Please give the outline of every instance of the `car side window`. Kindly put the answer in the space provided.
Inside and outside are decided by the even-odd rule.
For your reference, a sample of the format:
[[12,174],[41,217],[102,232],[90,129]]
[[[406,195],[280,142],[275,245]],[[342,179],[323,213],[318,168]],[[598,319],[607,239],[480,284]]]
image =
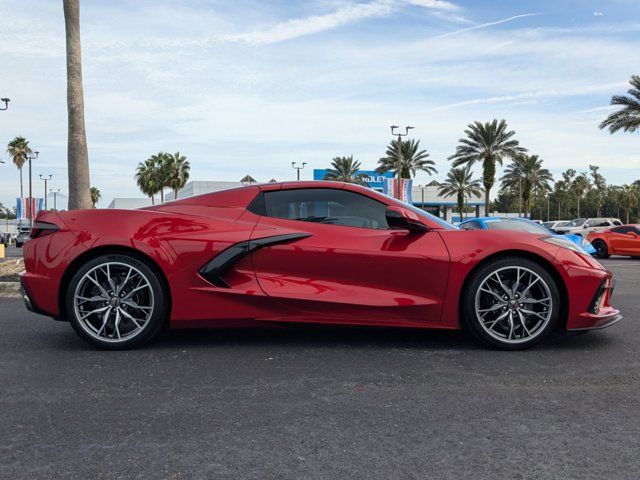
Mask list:
[[613,225],[622,225],[622,222],[618,220],[613,220]]
[[610,232],[620,234],[624,234],[628,233],[629,229],[626,227],[615,227],[617,228],[612,228]]
[[604,227],[611,226],[611,223],[607,220],[599,220],[597,224],[598,227]]
[[310,188],[308,189],[295,189],[272,191],[265,192],[264,197],[267,216],[276,218],[343,226],[376,229],[388,229],[386,218],[387,206],[379,201],[357,193],[343,190],[326,188]]

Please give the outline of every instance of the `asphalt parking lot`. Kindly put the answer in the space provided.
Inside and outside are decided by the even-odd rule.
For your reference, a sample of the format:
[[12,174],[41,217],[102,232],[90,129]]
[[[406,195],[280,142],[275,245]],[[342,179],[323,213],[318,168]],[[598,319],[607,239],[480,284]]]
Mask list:
[[483,349],[460,334],[422,331],[349,329],[214,330],[172,332],[146,349],[124,352],[99,352],[82,343],[68,325],[26,312],[19,299],[0,299],[0,478],[31,478],[272,479],[554,478],[639,478],[640,474],[640,260],[614,259],[604,262],[617,276],[614,304],[621,309],[626,319],[610,329],[574,337],[556,336],[534,350],[507,353]]

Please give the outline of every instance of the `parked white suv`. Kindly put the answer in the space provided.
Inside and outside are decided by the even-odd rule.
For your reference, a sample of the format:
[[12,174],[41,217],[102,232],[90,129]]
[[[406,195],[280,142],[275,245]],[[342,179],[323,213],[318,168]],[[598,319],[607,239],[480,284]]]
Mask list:
[[558,226],[553,229],[559,234],[574,234],[582,236],[586,238],[589,233],[594,232],[600,232],[612,227],[623,225],[623,224],[619,219],[613,218],[581,218],[570,221],[566,226]]

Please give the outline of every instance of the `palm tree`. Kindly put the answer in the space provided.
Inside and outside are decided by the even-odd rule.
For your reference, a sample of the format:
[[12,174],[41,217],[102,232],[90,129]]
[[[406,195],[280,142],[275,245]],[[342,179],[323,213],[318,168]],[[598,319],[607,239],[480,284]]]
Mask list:
[[189,178],[190,164],[186,157],[177,152],[174,155],[166,154],[165,155],[162,167],[166,176],[165,181],[166,179],[165,185],[173,190],[174,194],[174,200],[177,199],[178,191],[184,187]]
[[[409,179],[415,176],[418,171],[424,171],[430,175],[437,173],[434,161],[428,159],[429,155],[426,150],[419,150],[420,141],[409,139],[405,141],[401,141],[401,152],[402,156],[400,177]],[[397,176],[397,140],[392,140],[385,151],[386,156],[378,160],[379,167],[375,171],[380,174],[391,171]]]
[[95,187],[91,187],[90,191],[92,206],[95,210],[97,204],[101,198],[101,193],[99,189]]
[[69,193],[68,206],[69,210],[90,208],[91,204],[89,170],[88,156],[84,117],[84,107],[80,34],[80,23],[79,0],[63,0],[63,7],[65,20],[66,42],[67,86],[68,132],[68,171]]
[[446,179],[439,188],[439,195],[444,195],[446,198],[457,194],[457,206],[461,221],[462,220],[465,202],[465,198],[473,196],[479,197],[481,194],[481,184],[479,179],[472,179],[471,165],[466,165],[465,167],[453,168],[448,172]]
[[19,136],[10,141],[7,146],[7,152],[18,169],[20,178],[20,197],[24,198],[23,185],[23,180],[22,169],[24,164],[27,160],[27,156],[33,153],[29,145],[29,141],[24,137]]
[[550,183],[554,180],[548,169],[542,167],[543,160],[536,155],[521,155],[513,160],[511,164],[506,167],[502,178],[501,176],[502,188],[508,189],[521,195],[524,205],[524,213],[526,218],[530,210],[530,205],[531,197],[533,192],[547,192],[551,191]]
[[151,198],[152,204],[155,204],[154,196],[159,190],[158,184],[157,165],[155,159],[149,158],[144,162],[140,162],[137,167],[135,176],[136,182],[142,192]]
[[629,96],[624,96],[616,95],[611,98],[611,105],[621,106],[622,108],[608,116],[599,126],[600,129],[608,128],[611,134],[621,129],[626,132],[635,132],[640,126],[640,76],[636,75],[632,75],[630,82],[632,88],[628,90]]
[[589,188],[590,184],[588,177],[585,173],[581,173],[574,179],[572,183],[570,188],[572,192],[576,197],[577,203],[577,217],[580,218],[580,202],[586,190]]
[[352,155],[347,157],[334,157],[331,163],[332,168],[327,170],[324,179],[349,183],[353,183],[367,186],[366,178],[365,174],[358,173],[361,166],[361,162],[354,160]]
[[625,184],[620,187],[621,188],[620,193],[623,206],[626,216],[626,222],[624,223],[630,224],[630,212],[635,208],[638,203],[639,198],[639,193],[636,186],[632,185]]
[[466,138],[460,139],[455,153],[448,158],[453,161],[453,166],[458,167],[462,165],[473,165],[477,162],[483,164],[483,184],[485,191],[485,214],[489,213],[490,191],[495,181],[496,163],[502,165],[503,159],[508,158],[514,159],[526,152],[525,148],[521,147],[516,139],[512,138],[515,134],[514,130],[509,131],[505,119],[498,122],[495,118],[492,122],[482,123],[478,121],[468,125],[465,131]]
[[169,177],[168,166],[170,161],[171,155],[164,152],[160,152],[151,156],[147,161],[152,163],[154,165],[153,172],[154,183],[155,183],[157,190],[153,193],[160,193],[160,202],[164,204],[164,190],[168,185]]

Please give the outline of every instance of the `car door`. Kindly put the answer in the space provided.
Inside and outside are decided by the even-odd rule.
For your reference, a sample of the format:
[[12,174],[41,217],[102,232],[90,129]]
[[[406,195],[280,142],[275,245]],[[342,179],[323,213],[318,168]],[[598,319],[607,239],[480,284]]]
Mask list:
[[292,240],[263,246],[251,253],[257,279],[264,293],[298,313],[291,320],[327,322],[399,324],[416,324],[435,323],[439,321],[448,277],[449,257],[443,241],[436,231],[416,233],[388,228],[385,216],[387,205],[371,197],[341,188],[303,188],[265,191],[258,211],[262,214],[252,235],[252,242],[271,236],[290,235]]
[[640,240],[638,237],[635,227],[631,226],[614,227],[611,231],[609,241],[611,245],[613,252],[625,255],[640,255]]

